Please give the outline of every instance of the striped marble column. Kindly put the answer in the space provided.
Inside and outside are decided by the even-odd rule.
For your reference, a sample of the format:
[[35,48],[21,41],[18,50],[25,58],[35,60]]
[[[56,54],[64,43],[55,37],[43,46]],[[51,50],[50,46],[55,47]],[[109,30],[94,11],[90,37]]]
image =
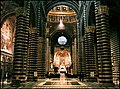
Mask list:
[[26,5],[25,9],[26,7],[26,12],[25,13],[28,18],[30,18],[30,1],[28,1],[27,0]]
[[86,77],[86,66],[85,53],[85,38],[83,36],[81,39],[81,48],[82,54],[81,55],[82,67],[80,71],[82,71],[84,73],[84,77]]
[[[41,18],[40,20],[41,16],[40,12],[41,12],[40,4],[38,4],[37,13],[37,30],[38,28],[39,32],[42,32],[40,30],[41,26],[41,22],[40,24],[41,20]],[[40,35],[40,33],[38,34]]]
[[95,76],[93,74],[91,77],[91,73],[95,73],[95,52],[93,51],[95,51],[94,47],[95,49],[94,45],[95,47],[94,42],[94,27],[92,26],[88,26],[85,33],[85,48],[86,62],[86,78],[90,79],[88,78],[93,77]]
[[0,10],[2,16],[3,8],[3,1],[0,1]]
[[[43,36],[45,36],[44,32],[45,34],[44,29],[45,31],[44,26],[43,24],[42,28],[43,32],[42,37],[43,38],[42,41],[42,47],[41,51],[42,49],[41,58],[42,56],[41,63],[41,68],[42,66],[41,72],[42,70],[41,74],[41,78],[45,78],[45,67],[46,69],[45,56],[46,49],[45,46],[45,37]],[[44,21],[43,23],[45,24]]]
[[[4,2],[0,1],[0,15],[1,13],[0,19],[2,19],[3,9],[3,3]],[[0,22],[0,29],[2,26],[1,27],[2,24],[0,20]],[[1,33],[1,32],[0,31],[0,33]]]
[[28,80],[33,81],[35,77],[36,77],[38,76],[34,74],[37,74],[37,65],[38,67],[37,63],[37,59],[38,55],[37,56],[38,43],[37,44],[38,40],[38,34],[36,29],[31,27],[29,31],[29,49],[28,54],[29,52],[28,57],[29,55],[28,62],[28,74],[27,72],[28,76]]
[[37,28],[39,31],[38,45],[38,70],[37,68],[38,74],[39,79],[40,78],[44,78],[45,72],[45,41],[43,37],[42,38],[43,34],[43,30],[44,30],[43,26],[44,22],[43,24],[43,18],[41,12],[41,5],[39,2],[37,10]]
[[[95,36],[95,41],[96,39],[95,44],[95,48],[96,52],[95,50],[96,58],[96,72],[97,82],[99,78],[98,79],[99,75],[98,77],[99,74],[98,69],[98,60],[97,47],[97,39],[96,35]],[[95,11],[95,19],[99,18],[98,17],[98,8],[100,4],[100,2],[98,1],[94,1]],[[97,29],[99,29],[99,26],[96,25],[95,30],[95,34],[96,34],[96,28]],[[97,24],[97,19],[96,22]]]
[[43,60],[43,55],[44,57],[43,53],[43,49],[42,51],[43,47],[43,37],[38,37],[38,66],[37,70],[38,74],[38,78],[44,78],[45,74],[44,76],[45,72],[45,60]]
[[[18,80],[22,83],[24,83],[26,80],[26,76],[27,78],[26,73],[27,73],[26,69],[27,71],[27,66],[25,65],[27,65],[28,45],[28,36],[29,22],[29,18],[25,16],[24,15],[19,13],[18,17],[17,15],[16,28],[15,38],[14,53],[13,68],[13,75],[12,79],[13,85],[16,85],[16,80]],[[23,10],[23,8],[19,8],[21,9],[17,9],[19,10]]]
[[97,51],[98,63],[98,67],[99,77],[98,81],[101,83],[112,83],[112,71],[111,60],[110,45],[110,38],[109,23],[109,18],[108,11],[108,7],[103,5],[99,5],[99,7],[95,7],[95,9],[97,13],[95,13],[96,15],[95,14],[96,18],[96,29],[97,45]]
[[110,41],[111,45],[111,54],[112,66],[113,80],[113,81],[116,85],[118,80],[119,82],[120,76],[119,77],[120,72],[120,68],[119,66],[120,60],[119,61],[120,58],[120,42],[118,38],[119,38],[119,36],[117,32],[117,29],[111,29]]
[[[82,70],[80,70],[84,73],[84,77],[86,77],[86,66],[85,53],[85,41],[84,36],[82,39],[81,37],[81,42],[82,50],[81,48],[82,52]],[[87,17],[86,19],[87,16],[87,12],[86,14],[87,9],[86,11],[87,8],[84,2],[83,9],[83,22],[84,26],[81,28],[85,30],[87,25]]]

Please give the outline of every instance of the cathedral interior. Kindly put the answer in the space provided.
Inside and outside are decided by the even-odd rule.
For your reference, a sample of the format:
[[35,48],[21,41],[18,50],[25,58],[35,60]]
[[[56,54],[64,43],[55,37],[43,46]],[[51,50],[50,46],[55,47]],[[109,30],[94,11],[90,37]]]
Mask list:
[[92,88],[97,89],[103,87],[102,89],[118,89],[120,79],[119,75],[120,71],[119,65],[120,67],[120,4],[119,0],[87,0],[89,1],[81,0],[34,0],[36,1],[31,0],[27,1],[12,0],[0,1],[1,11],[0,21],[1,25],[0,24],[1,32],[0,30],[1,38],[1,52],[0,68],[1,82],[0,87],[4,89],[7,88],[7,89],[16,88],[40,88],[52,89],[55,88],[78,89],[82,88],[87,89],[87,88],[92,89]]

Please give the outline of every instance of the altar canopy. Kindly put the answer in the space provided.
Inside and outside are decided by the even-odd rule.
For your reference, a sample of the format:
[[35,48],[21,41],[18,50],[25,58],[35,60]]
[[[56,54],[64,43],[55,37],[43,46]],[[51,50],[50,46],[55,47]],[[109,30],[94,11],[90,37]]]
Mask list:
[[57,51],[54,56],[54,62],[53,63],[55,67],[60,67],[60,65],[64,65],[66,67],[70,67],[71,65],[71,57],[70,52],[69,52],[65,50],[59,50],[61,51]]

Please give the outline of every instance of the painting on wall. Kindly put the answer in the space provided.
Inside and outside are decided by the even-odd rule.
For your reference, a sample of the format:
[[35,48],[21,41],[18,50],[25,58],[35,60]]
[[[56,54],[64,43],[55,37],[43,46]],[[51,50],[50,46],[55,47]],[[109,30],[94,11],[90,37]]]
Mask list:
[[10,16],[12,17],[7,18],[2,25],[1,32],[1,51],[6,52],[10,54],[13,54],[14,49],[13,51],[14,48],[13,45],[14,47],[14,42],[15,28],[15,20],[16,20],[15,16]]
[[59,67],[61,65],[66,67],[70,67],[71,65],[71,57],[70,52],[69,52],[65,50],[60,50],[56,52],[55,51],[54,59],[54,63],[53,61],[54,66]]

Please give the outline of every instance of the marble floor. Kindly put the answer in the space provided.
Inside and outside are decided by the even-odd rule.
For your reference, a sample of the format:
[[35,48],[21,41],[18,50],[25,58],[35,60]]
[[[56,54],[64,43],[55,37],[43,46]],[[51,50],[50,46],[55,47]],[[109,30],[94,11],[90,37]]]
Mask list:
[[35,83],[34,81],[32,82],[27,82],[24,84],[16,88],[17,87],[13,87],[9,86],[9,84],[4,85],[1,89],[119,89],[119,85],[117,86],[106,86],[108,87],[103,86],[96,82],[90,82],[82,81],[82,82],[78,80],[80,79],[76,78],[69,78],[62,77],[58,78],[54,78],[48,79],[50,78],[42,79],[38,79]]

